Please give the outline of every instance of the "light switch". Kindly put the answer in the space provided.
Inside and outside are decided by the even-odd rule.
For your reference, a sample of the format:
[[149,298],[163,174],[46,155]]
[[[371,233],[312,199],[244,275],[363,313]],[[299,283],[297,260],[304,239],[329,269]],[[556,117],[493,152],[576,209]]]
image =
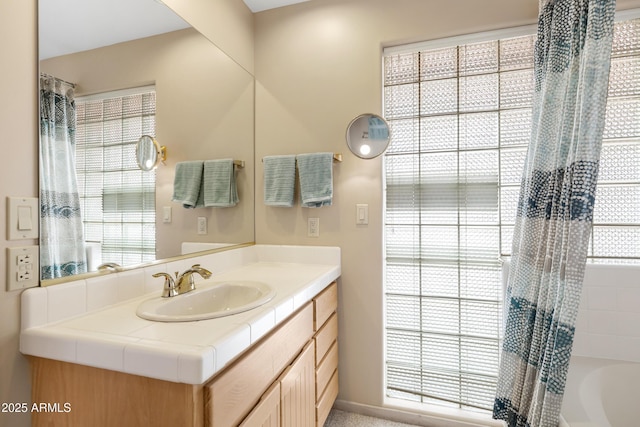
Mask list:
[[31,206],[18,206],[18,230],[25,231],[32,230],[33,226],[31,214]]
[[368,204],[356,204],[356,224],[359,225],[367,225],[368,223]]
[[38,220],[40,211],[38,198],[24,197],[7,197],[7,230],[8,240],[33,239],[38,238],[38,232],[39,224]]
[[164,206],[163,209],[163,223],[171,223],[172,221],[172,210],[171,206]]

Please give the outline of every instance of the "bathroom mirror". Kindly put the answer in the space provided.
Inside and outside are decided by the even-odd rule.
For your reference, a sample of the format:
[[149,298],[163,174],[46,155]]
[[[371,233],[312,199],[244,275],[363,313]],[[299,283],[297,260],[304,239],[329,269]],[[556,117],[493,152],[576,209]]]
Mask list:
[[148,135],[141,136],[136,145],[136,151],[135,149],[137,163],[140,169],[144,171],[150,171],[157,167],[159,163],[166,161],[166,147],[162,146],[152,137]]
[[350,122],[347,128],[346,135],[347,144],[351,152],[357,156],[364,159],[372,159],[382,154],[386,149],[390,141],[390,133],[388,124],[385,119],[378,115],[374,114],[363,114],[358,116]]
[[[194,28],[188,27],[128,40],[110,40],[108,45],[87,50],[75,51],[40,59],[40,71],[75,84],[75,100],[108,92],[150,86],[155,88],[156,98],[155,129],[152,138],[171,149],[165,164],[155,169],[155,254],[153,263],[185,254],[184,246],[199,251],[225,246],[254,242],[254,78],[251,74]],[[173,184],[176,162],[208,159],[229,158],[244,162],[245,167],[236,171],[236,180],[240,201],[235,207],[223,209],[209,208],[184,209],[181,204],[172,202]],[[91,24],[94,17],[78,15],[84,11],[103,16],[112,9],[137,7],[126,20],[136,28],[150,23],[142,17],[144,7],[163,8],[176,15],[161,2],[154,0],[112,0],[108,2],[93,0],[39,0],[39,37],[42,42],[56,40],[62,45],[75,43],[62,38],[61,25],[79,26],[83,31],[101,27],[99,23]],[[147,138],[140,145],[142,161],[151,163],[160,150]],[[109,32],[116,33],[127,24],[106,19]],[[133,166],[137,170],[135,147],[140,134],[130,140]],[[206,234],[198,234],[198,220],[201,216],[207,219]],[[120,264],[125,268],[132,265],[141,266],[140,261]],[[61,16],[50,16],[51,9],[61,11]],[[57,284],[65,280],[53,279]],[[111,261],[103,256],[102,262]]]

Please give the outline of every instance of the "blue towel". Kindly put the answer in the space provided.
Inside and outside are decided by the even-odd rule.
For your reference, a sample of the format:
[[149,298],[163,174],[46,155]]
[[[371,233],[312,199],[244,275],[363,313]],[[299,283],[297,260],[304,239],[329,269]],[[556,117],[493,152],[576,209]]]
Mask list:
[[188,208],[203,207],[202,192],[202,185],[203,165],[203,161],[185,161],[176,164],[174,180],[174,189],[172,201],[182,203],[183,207]]
[[294,203],[295,171],[296,159],[294,155],[282,155],[278,156],[267,156],[263,158],[264,166],[264,204],[268,206],[287,207],[292,207]]
[[205,207],[234,207],[238,202],[238,196],[234,170],[233,159],[221,159],[217,160],[208,160],[204,162],[204,172],[203,182],[204,204]]
[[301,154],[296,157],[298,165],[302,206],[311,208],[314,207],[331,206],[332,202],[333,188],[333,153],[314,153],[312,154]]

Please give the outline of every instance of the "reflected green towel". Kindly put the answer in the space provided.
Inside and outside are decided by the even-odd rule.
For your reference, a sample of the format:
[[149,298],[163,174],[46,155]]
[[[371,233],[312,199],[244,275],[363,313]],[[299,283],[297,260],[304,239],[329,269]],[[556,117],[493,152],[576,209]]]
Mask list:
[[285,207],[292,207],[294,203],[295,173],[296,158],[295,155],[281,155],[277,156],[267,156],[263,158],[264,166],[264,204],[268,206]]
[[205,207],[233,207],[239,202],[235,177],[233,159],[220,159],[218,160],[208,160],[204,162],[204,173],[203,182],[204,204]]
[[332,204],[333,186],[333,153],[312,153],[310,154],[301,154],[296,157],[298,166],[302,206],[311,208],[316,207],[329,206]]
[[185,161],[176,164],[174,180],[174,189],[172,201],[179,202],[186,208],[203,207],[202,189],[203,161]]

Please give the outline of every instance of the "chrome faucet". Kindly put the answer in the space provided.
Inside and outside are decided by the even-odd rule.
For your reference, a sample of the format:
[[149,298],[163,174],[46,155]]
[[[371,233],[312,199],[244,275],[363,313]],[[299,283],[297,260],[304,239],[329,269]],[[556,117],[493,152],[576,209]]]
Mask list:
[[122,267],[118,264],[113,262],[107,262],[102,264],[101,264],[97,267],[98,271],[120,271]]
[[153,277],[164,277],[165,281],[163,290],[162,297],[172,297],[195,290],[195,283],[193,275],[195,273],[199,274],[202,278],[207,279],[211,277],[212,273],[208,270],[200,266],[200,264],[196,264],[181,274],[179,276],[179,272],[175,272],[175,279],[168,274],[163,272],[154,274]]
[[176,272],[176,287],[178,294],[186,293],[195,289],[195,284],[193,276],[194,272],[195,273],[199,274],[203,279],[207,279],[211,277],[212,273],[208,270],[200,266],[200,264],[195,264],[189,269],[183,272],[179,277]]

